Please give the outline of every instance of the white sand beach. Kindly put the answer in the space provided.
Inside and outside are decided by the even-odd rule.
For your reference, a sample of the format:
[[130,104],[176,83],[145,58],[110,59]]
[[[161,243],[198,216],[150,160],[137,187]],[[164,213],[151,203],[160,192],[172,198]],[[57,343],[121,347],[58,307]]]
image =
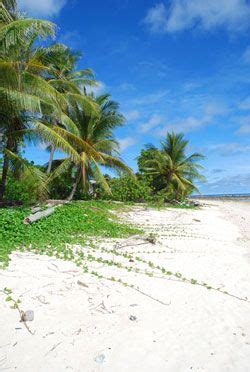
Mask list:
[[[200,209],[170,209],[158,210],[135,207],[123,215],[124,219],[141,226],[147,234],[156,233],[156,245],[139,238],[104,240],[97,243],[106,249],[115,247],[121,252],[125,251],[166,268],[172,272],[179,272],[187,278],[206,283],[221,291],[209,290],[201,286],[180,281],[176,278],[165,276],[156,270],[154,277],[134,272],[135,267],[144,266],[135,260],[130,261],[131,272],[112,266],[104,266],[100,263],[92,263],[94,268],[105,275],[117,277],[140,288],[142,293],[118,283],[96,278],[88,274],[83,274],[81,269],[71,262],[61,261],[52,257],[16,252],[12,253],[10,265],[6,270],[0,270],[0,289],[5,287],[12,288],[14,298],[20,298],[22,310],[34,310],[34,320],[27,323],[34,335],[30,334],[20,321],[18,311],[11,308],[0,291],[0,371],[37,372],[60,372],[64,371],[85,372],[107,371],[112,372],[167,372],[203,371],[208,372],[248,372],[250,368],[250,202],[209,201]],[[113,258],[112,254],[101,251],[100,256]],[[122,263],[127,260],[120,256],[113,259]],[[226,291],[234,297],[221,292]]]

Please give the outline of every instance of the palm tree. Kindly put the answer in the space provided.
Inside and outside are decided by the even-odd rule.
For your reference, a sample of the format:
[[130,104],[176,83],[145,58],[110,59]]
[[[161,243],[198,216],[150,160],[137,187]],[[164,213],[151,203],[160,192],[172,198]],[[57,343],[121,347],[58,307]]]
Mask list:
[[188,156],[186,155],[187,147],[189,142],[184,139],[184,135],[182,133],[176,134],[173,132],[167,134],[166,140],[161,142],[162,147],[159,149],[151,146],[151,159],[148,152],[146,159],[140,163],[144,173],[149,176],[153,177],[154,184],[156,191],[164,191],[169,192],[171,188],[174,190],[175,198],[186,195],[194,190],[198,190],[194,183],[197,180],[202,180],[205,178],[200,174],[200,170],[203,168],[198,162],[204,158],[204,156],[198,153],[194,153]]
[[[52,47],[47,50],[38,46],[38,39],[54,36],[55,25],[47,21],[32,19],[18,19],[14,20],[3,6],[3,10],[6,17],[0,23],[0,133],[4,144],[3,153],[4,158],[0,191],[0,200],[4,196],[10,159],[9,152],[17,154],[25,135],[33,138],[38,136],[48,143],[53,143],[57,147],[70,154],[74,159],[77,155],[68,143],[53,130],[53,123],[59,123],[66,128],[71,125],[70,118],[66,116],[70,106],[76,103],[87,111],[92,112],[96,109],[96,105],[91,98],[82,94],[76,83],[59,77],[55,77],[55,68],[58,58],[58,53],[52,53]],[[64,75],[70,76],[70,68],[67,68]],[[49,60],[45,61],[45,56],[50,56]],[[67,94],[65,87],[67,82]]]
[[[81,99],[83,105],[86,112],[94,114],[97,108],[95,106],[91,97],[85,97],[86,86],[93,86],[98,84],[94,77],[94,72],[90,69],[75,70],[81,54],[73,51],[68,47],[62,44],[58,43],[48,48],[41,48],[39,51],[39,59],[44,65],[48,66],[49,70],[46,77],[49,84],[62,94],[64,94],[65,98],[72,100],[76,96]],[[47,171],[48,175],[51,171],[54,154],[56,147],[52,142],[49,146],[50,156]],[[54,125],[64,126],[59,121],[54,119]]]
[[4,12],[6,10],[12,18],[13,17],[14,17],[17,11],[17,4],[16,0],[1,0],[0,7],[0,13],[2,17],[8,13]]
[[[90,69],[76,71],[75,66],[79,56],[66,47],[60,44],[56,44],[48,48],[40,48],[40,40],[54,35],[55,25],[48,21],[29,18],[17,18],[14,0],[5,0],[0,6],[0,134],[3,145],[3,157],[2,176],[0,190],[0,198],[3,200],[10,163],[23,164],[23,168],[28,169],[27,164],[21,160],[19,151],[26,139],[39,139],[52,146],[60,149],[68,155],[53,175],[59,174],[66,167],[73,166],[76,170],[76,177],[70,198],[73,197],[78,184],[82,177],[84,189],[88,190],[89,177],[95,177],[106,190],[110,191],[107,183],[101,172],[100,166],[116,168],[124,171],[131,172],[130,168],[125,165],[118,156],[118,145],[114,138],[112,130],[123,122],[123,117],[117,111],[118,105],[109,99],[108,95],[95,98],[86,94],[86,86],[96,84],[93,73]],[[52,164],[53,152],[50,159]]]
[[3,198],[5,190],[10,158],[9,154],[13,153],[17,154],[28,128],[35,130],[36,134],[48,141],[52,141],[61,149],[68,152],[74,152],[68,143],[54,132],[52,128],[36,120],[44,115],[67,119],[63,111],[67,109],[68,103],[66,98],[46,80],[45,75],[49,73],[49,68],[40,61],[40,49],[37,45],[37,40],[54,35],[55,24],[47,21],[32,19],[21,19],[13,20],[10,15],[5,22],[0,23],[0,127],[0,131],[3,143],[3,160],[2,177],[0,191],[0,199]]
[[[10,15],[6,17],[5,22],[1,22],[0,33],[0,98],[1,106],[0,111],[1,125],[0,129],[4,146],[4,156],[0,194],[2,200],[5,189],[9,164],[9,152],[17,153],[18,147],[18,139],[15,132],[23,129],[27,116],[28,111],[34,113],[41,112],[41,101],[36,93],[34,95],[34,90],[35,74],[29,71],[32,66],[32,60],[28,58],[27,51],[27,38],[24,34],[30,30],[30,38],[36,34],[48,35],[53,33],[54,26],[46,21],[24,20],[13,20]],[[39,87],[41,92],[41,81],[38,80],[35,89]]]
[[115,102],[111,100],[109,95],[105,94],[97,98],[96,101],[100,108],[100,116],[90,116],[76,106],[69,115],[75,124],[75,130],[67,131],[59,127],[55,129],[64,139],[68,141],[78,154],[78,158],[74,160],[70,157],[63,159],[60,165],[52,175],[52,179],[56,177],[70,167],[74,166],[75,172],[75,179],[72,190],[67,200],[72,200],[76,191],[78,185],[82,179],[82,186],[84,191],[88,192],[90,179],[94,178],[107,193],[111,193],[108,183],[102,172],[101,167],[110,168],[129,173],[133,173],[131,169],[119,158],[119,145],[114,137],[113,130],[118,126],[122,125],[124,121],[124,117],[118,112],[119,105]]

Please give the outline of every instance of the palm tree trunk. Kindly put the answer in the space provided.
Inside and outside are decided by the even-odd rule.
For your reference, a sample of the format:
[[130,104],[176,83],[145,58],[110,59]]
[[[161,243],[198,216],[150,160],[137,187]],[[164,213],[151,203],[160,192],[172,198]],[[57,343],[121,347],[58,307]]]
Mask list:
[[68,201],[72,201],[73,198],[77,189],[77,187],[79,183],[81,175],[81,167],[79,167],[77,171],[76,177],[75,178],[75,182],[74,182],[72,190],[68,198],[67,199]]
[[49,174],[50,174],[52,166],[54,156],[55,150],[55,148],[56,150],[55,145],[51,144],[50,151],[50,156],[48,165],[46,173]]
[[[7,177],[8,173],[9,165],[9,157],[7,153],[4,153],[4,159],[2,171],[2,177],[0,189],[0,198],[1,202],[3,200],[6,188]],[[6,149],[11,149],[11,136],[8,136],[6,147]]]

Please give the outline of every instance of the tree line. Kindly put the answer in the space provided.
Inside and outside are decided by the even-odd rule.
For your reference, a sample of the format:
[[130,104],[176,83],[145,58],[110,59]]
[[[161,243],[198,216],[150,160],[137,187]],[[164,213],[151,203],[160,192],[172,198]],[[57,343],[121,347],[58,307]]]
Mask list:
[[[16,0],[1,0],[0,5],[0,150],[2,156],[1,169],[0,200],[9,199],[41,199],[49,196],[71,200],[75,197],[88,196],[94,179],[99,192],[94,194],[103,197],[112,197],[113,191],[123,187],[125,180],[139,190],[146,187],[148,195],[166,196],[177,199],[184,197],[196,190],[195,181],[202,178],[200,160],[204,157],[197,153],[187,156],[187,142],[182,134],[168,133],[160,148],[149,145],[142,149],[138,161],[138,174],[134,174],[132,170],[121,158],[119,152],[119,144],[115,136],[115,129],[125,124],[126,120],[119,110],[119,104],[113,100],[108,93],[95,96],[91,87],[99,86],[94,73],[90,68],[78,69],[81,54],[63,44],[49,41],[55,37],[56,25],[49,21],[27,17],[18,12]],[[48,163],[43,166],[37,166],[23,158],[23,149],[27,143],[44,144],[48,151]],[[104,173],[104,169],[112,169],[118,172],[119,177],[112,180]],[[61,159],[55,159],[55,150],[60,150],[65,156]]]

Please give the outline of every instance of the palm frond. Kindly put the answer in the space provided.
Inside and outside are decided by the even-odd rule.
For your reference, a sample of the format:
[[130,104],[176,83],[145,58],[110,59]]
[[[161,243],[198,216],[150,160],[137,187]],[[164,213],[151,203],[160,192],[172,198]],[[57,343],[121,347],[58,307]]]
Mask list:
[[[48,143],[52,143],[58,148],[70,155],[70,156],[74,162],[78,163],[80,162],[80,158],[78,152],[72,147],[68,141],[59,134],[58,134],[57,130],[52,129],[49,125],[46,125],[40,121],[36,120],[35,119],[32,123],[34,127],[34,129],[30,129],[30,131],[34,131],[44,140]],[[54,128],[57,129],[59,128]]]
[[40,38],[55,37],[55,28],[56,28],[55,24],[49,21],[30,18],[23,18],[21,19],[15,20],[4,25],[0,29],[0,44],[1,48],[6,51],[12,46],[17,46],[21,42],[28,38],[33,34],[37,34]]
[[50,174],[49,179],[49,183],[66,172],[70,167],[72,165],[72,161],[71,158],[65,158],[67,159],[63,159],[60,165]]
[[111,190],[106,179],[105,178],[102,173],[97,162],[93,159],[92,158],[92,162],[93,164],[91,169],[92,171],[92,173],[95,179],[100,185],[106,193],[110,195],[111,194]]

